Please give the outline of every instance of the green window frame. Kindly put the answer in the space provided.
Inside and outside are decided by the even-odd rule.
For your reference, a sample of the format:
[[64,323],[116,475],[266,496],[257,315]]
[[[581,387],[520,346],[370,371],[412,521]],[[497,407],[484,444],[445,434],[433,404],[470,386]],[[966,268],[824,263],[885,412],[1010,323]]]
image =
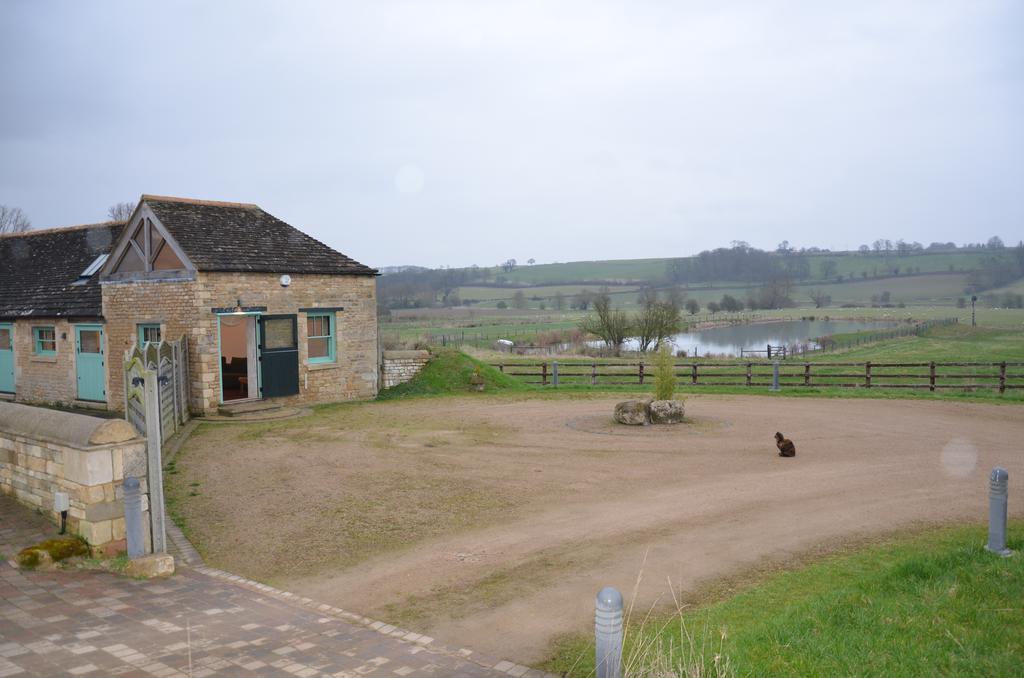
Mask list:
[[39,326],[33,327],[34,347],[34,354],[37,355],[49,356],[56,355],[56,334],[54,326]]
[[321,363],[332,363],[336,361],[335,315],[332,311],[322,313],[307,313],[307,352],[308,362],[312,364]]
[[147,323],[138,325],[138,343],[140,347],[144,346],[146,342],[157,342],[161,341],[161,324]]

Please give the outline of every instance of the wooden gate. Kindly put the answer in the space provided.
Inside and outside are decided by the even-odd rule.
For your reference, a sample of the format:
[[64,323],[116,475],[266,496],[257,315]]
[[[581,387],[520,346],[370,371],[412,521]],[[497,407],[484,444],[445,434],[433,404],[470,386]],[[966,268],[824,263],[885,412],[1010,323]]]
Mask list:
[[188,349],[184,335],[179,341],[147,342],[142,349],[137,345],[125,353],[124,374],[125,411],[127,419],[144,435],[147,429],[146,422],[147,411],[145,382],[150,376],[157,384],[158,415],[161,442],[165,441],[177,432],[189,420],[188,403]]
[[124,367],[125,417],[147,440],[148,477],[147,482],[151,515],[152,542],[154,553],[166,552],[165,515],[162,472],[162,444],[188,421],[187,369],[188,349],[184,335],[179,341],[147,343],[141,349],[137,344],[125,354]]

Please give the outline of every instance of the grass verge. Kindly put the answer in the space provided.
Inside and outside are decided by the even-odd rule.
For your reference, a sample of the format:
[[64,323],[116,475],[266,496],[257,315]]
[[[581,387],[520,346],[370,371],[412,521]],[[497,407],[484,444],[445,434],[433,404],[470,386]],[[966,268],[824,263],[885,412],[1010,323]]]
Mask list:
[[430,360],[412,380],[382,391],[378,396],[378,400],[390,400],[403,397],[436,395],[465,394],[470,391],[470,381],[477,372],[483,380],[485,392],[504,391],[529,390],[529,386],[455,349],[434,348]]
[[[624,654],[628,674],[643,675],[642,666],[656,664],[671,653],[684,656],[688,675],[719,675],[726,664],[730,675],[1018,675],[1024,650],[1024,553],[1024,538],[1011,539],[1009,546],[1017,552],[1012,558],[1000,558],[985,551],[986,528],[973,526],[932,530],[914,536],[894,539],[852,554],[834,556],[807,567],[773,576],[762,584],[720,602],[665,618],[651,618],[629,626]],[[591,635],[562,638],[544,669],[569,676],[593,676],[594,653]],[[1011,534],[1021,534],[1024,520],[1011,523]]]

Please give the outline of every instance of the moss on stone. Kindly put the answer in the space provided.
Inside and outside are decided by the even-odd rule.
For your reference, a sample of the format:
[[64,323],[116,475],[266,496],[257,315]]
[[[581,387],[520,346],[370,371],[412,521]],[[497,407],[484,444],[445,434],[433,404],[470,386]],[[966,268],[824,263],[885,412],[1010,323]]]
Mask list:
[[17,557],[18,564],[22,567],[32,569],[40,566],[44,561],[57,562],[76,556],[86,556],[90,554],[90,549],[86,541],[76,536],[49,539],[35,545],[22,550]]

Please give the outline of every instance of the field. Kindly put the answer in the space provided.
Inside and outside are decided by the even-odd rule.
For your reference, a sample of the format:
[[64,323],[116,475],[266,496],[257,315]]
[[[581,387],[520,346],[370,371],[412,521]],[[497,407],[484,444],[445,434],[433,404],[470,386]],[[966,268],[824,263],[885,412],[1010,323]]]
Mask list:
[[[837,283],[831,281],[801,283],[794,286],[791,295],[795,303],[805,306],[811,305],[811,292],[820,291],[832,296],[832,304],[854,303],[868,304],[874,296],[889,292],[893,304],[900,302],[912,305],[935,304],[939,303],[952,306],[957,298],[962,297],[969,278],[966,273],[934,273],[925,275],[907,275],[853,280]],[[528,308],[539,308],[540,304],[552,309],[556,294],[560,292],[564,295],[567,308],[572,296],[584,290],[595,292],[601,290],[601,286],[581,284],[519,288],[466,286],[458,289],[460,299],[477,301],[476,308],[495,308],[499,300],[511,305],[515,292],[522,291],[526,297]],[[757,287],[734,283],[719,283],[711,285],[691,285],[684,288],[687,299],[695,299],[703,306],[712,301],[718,302],[725,293],[744,301],[757,291]],[[607,291],[616,307],[636,308],[639,286],[610,286]]]
[[[508,283],[542,285],[604,281],[633,282],[652,281],[664,277],[669,259],[664,258],[593,261],[518,266],[512,273],[494,269],[494,274],[502,277]],[[976,267],[981,259],[993,253],[988,251],[962,251],[958,252],[926,253],[903,257],[871,254],[867,255],[841,253],[805,255],[810,267],[812,279],[821,280],[821,261],[830,260],[835,261],[837,275],[860,277],[863,272],[869,275],[882,274],[898,265],[905,274],[911,268],[926,273],[969,271]]]
[[[323,406],[308,418],[264,424],[204,424],[184,446],[168,475],[171,510],[210,564],[498,656],[539,663],[551,656],[555,639],[591,627],[594,591],[607,584],[628,592],[643,568],[636,604],[669,614],[667,580],[691,602],[722,578],[751,576],[864,538],[923,525],[977,520],[985,515],[987,470],[1000,463],[1016,478],[1024,471],[1024,458],[1017,444],[1024,432],[1020,407],[951,402],[774,398],[696,394],[687,400],[688,425],[624,430],[609,420],[616,397],[603,394],[559,395],[515,392]],[[797,459],[779,460],[770,437],[780,429],[797,443]]]

